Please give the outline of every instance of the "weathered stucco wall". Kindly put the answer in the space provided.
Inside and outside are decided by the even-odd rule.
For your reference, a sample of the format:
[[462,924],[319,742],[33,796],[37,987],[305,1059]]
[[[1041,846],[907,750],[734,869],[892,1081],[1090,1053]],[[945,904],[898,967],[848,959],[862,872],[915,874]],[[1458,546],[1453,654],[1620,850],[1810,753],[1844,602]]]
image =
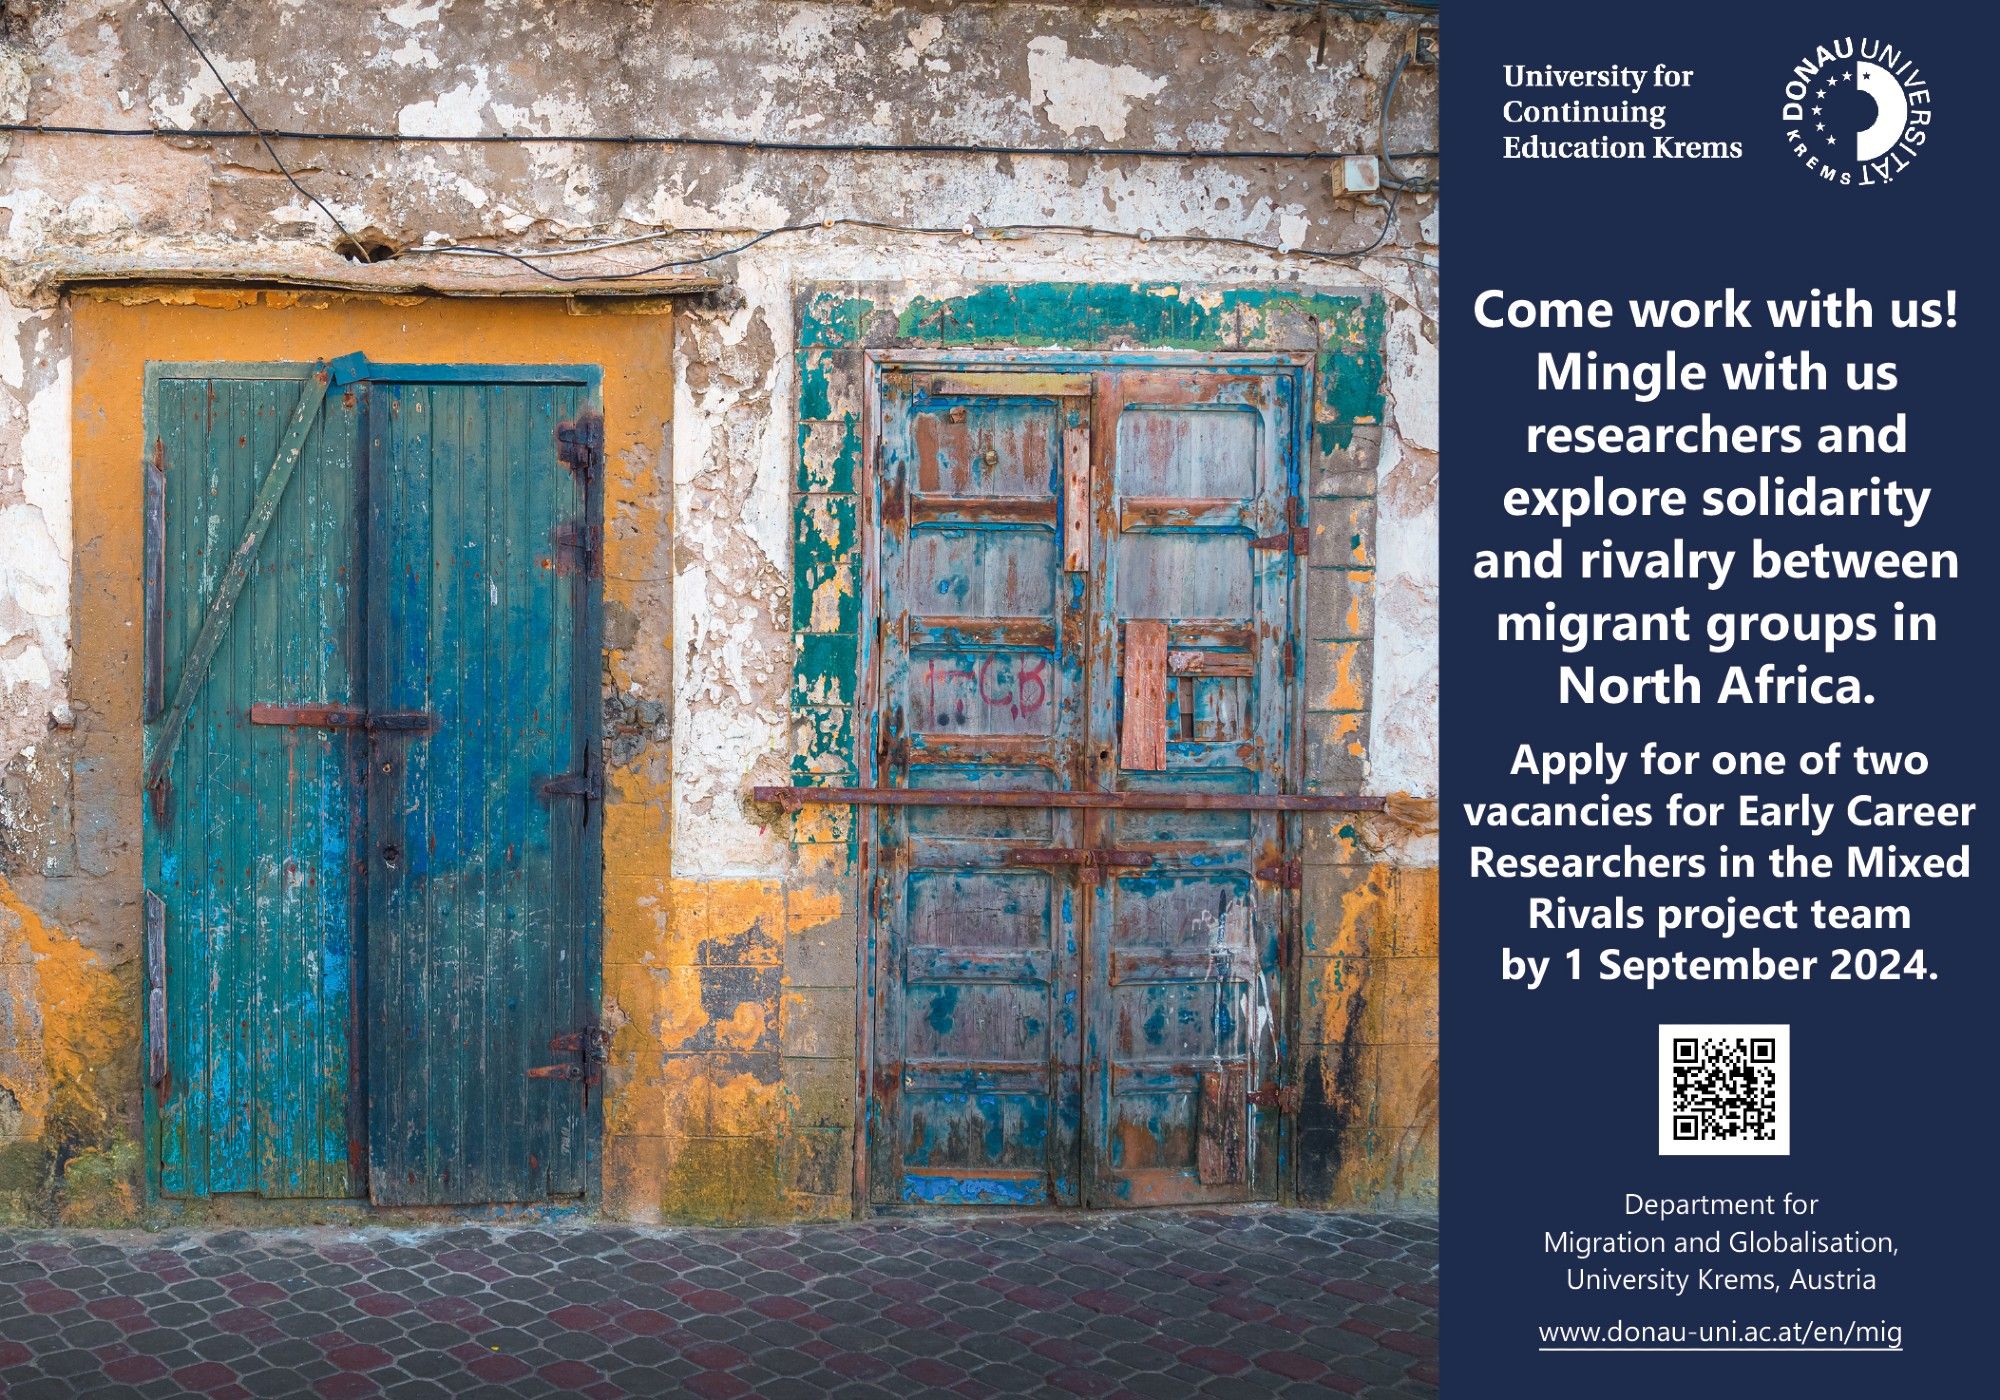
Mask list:
[[[810,285],[898,283],[942,300],[997,283],[1356,288],[1382,299],[1380,422],[1357,434],[1337,496],[1368,497],[1369,555],[1355,561],[1345,683],[1360,688],[1338,782],[1420,799],[1308,852],[1306,960],[1304,1152],[1328,1165],[1299,1183],[1312,1199],[1422,1204],[1435,1193],[1435,862],[1423,799],[1435,797],[1436,196],[1405,193],[1384,246],[1360,260],[1322,261],[1279,249],[1365,246],[1383,226],[1382,205],[1334,191],[1327,161],[759,151],[645,146],[280,142],[286,162],[350,229],[393,247],[468,241],[520,249],[672,231],[668,237],[544,264],[577,275],[702,254],[777,225],[863,219],[946,231],[918,234],[841,224],[785,234],[704,268],[727,285],[681,303],[674,319],[670,516],[650,530],[644,597],[607,607],[607,644],[671,619],[671,678],[614,676],[605,721],[612,756],[671,744],[651,800],[671,805],[671,847],[624,885],[607,884],[606,1021],[617,1028],[607,1101],[606,1209],[635,1218],[844,1214],[854,1105],[858,918],[842,817],[782,818],[748,800],[752,783],[786,781],[815,740],[794,687],[796,628],[818,601],[795,595],[793,489],[820,439],[801,442],[797,296]],[[1293,7],[454,0],[316,7],[285,0],[189,0],[178,6],[256,119],[273,128],[438,134],[669,132],[827,142],[1374,150],[1382,88],[1408,44],[1415,16],[1360,18]],[[130,911],[88,894],[115,863],[122,795],[106,793],[79,729],[72,640],[78,555],[70,501],[99,487],[71,470],[71,280],[99,274],[498,278],[498,261],[407,255],[365,270],[330,253],[331,231],[252,139],[140,140],[0,135],[0,852],[0,1213],[116,1214],[138,1208],[137,985]],[[241,122],[167,16],[145,0],[54,0],[0,29],[0,115],[49,124],[234,127]],[[1399,150],[1435,146],[1435,69],[1405,73],[1389,131]],[[668,823],[613,794],[606,842],[666,843]],[[1146,233],[1146,240],[1052,229],[991,233],[1014,223]]]

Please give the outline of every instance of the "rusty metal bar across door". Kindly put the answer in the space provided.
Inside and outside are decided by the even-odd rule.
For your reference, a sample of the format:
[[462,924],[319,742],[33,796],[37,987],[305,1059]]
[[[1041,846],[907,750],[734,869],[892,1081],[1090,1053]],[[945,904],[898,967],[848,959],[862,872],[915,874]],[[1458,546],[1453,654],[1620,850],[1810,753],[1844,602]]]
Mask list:
[[757,800],[793,810],[811,804],[844,804],[878,806],[959,806],[1005,808],[1078,808],[1164,811],[1217,810],[1365,812],[1385,810],[1387,800],[1384,796],[1349,794],[1281,794],[1190,792],[1115,792],[960,789],[917,789],[756,786],[752,793]]

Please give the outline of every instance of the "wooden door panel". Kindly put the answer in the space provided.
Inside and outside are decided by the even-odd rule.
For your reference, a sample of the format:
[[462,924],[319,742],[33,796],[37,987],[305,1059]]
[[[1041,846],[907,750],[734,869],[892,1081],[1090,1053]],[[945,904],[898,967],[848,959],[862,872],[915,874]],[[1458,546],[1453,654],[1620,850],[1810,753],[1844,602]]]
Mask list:
[[[1290,552],[1267,548],[1298,488],[1292,444],[1295,385],[1286,375],[1140,370],[1116,372],[1098,402],[1099,434],[1116,446],[1098,481],[1098,516],[1109,523],[1092,673],[1094,723],[1104,737],[1123,729],[1131,751],[1132,717],[1164,727],[1164,760],[1121,756],[1097,768],[1100,784],[1118,791],[1234,793],[1281,792],[1290,743],[1287,650],[1292,644],[1293,568]],[[1092,839],[1150,863],[1139,873],[1119,872],[1095,906],[1086,979],[1098,1054],[1085,1064],[1091,1200],[1104,1204],[1169,1204],[1249,1199],[1271,1175],[1276,1121],[1252,1125],[1248,1094],[1277,1071],[1282,1007],[1279,932],[1286,913],[1277,888],[1255,874],[1283,849],[1276,815],[1246,812],[1100,813]],[[1158,658],[1147,650],[1166,632],[1164,702],[1155,718]]]
[[[358,704],[362,560],[357,510],[359,421],[353,398],[335,393],[323,403],[176,744],[157,802],[146,804],[146,886],[162,903],[166,1073],[155,1086],[162,1192],[173,1197],[249,1192],[271,1197],[346,1197],[359,1191],[362,1160],[351,1152],[361,1112],[352,1048],[359,883],[353,860],[361,826],[359,747],[346,731],[253,725],[249,712],[258,703]],[[146,398],[156,532],[149,542],[147,647],[159,684],[149,687],[149,738],[158,741],[161,701],[173,693],[312,367],[300,364],[149,365]]]
[[[954,381],[896,378],[885,389],[880,480],[881,781],[891,786],[1048,790],[1068,786],[1076,769],[1083,676],[1077,650],[1076,594],[1061,568],[1059,484],[1071,406],[1045,383],[966,375]],[[1069,842],[1075,819],[1052,811],[938,807],[883,810],[877,820],[884,985],[876,1041],[873,1162],[874,1198],[883,1203],[1034,1204],[1078,1199],[1077,1144],[1075,877],[1068,869],[1016,865],[1011,851]]]
[[588,877],[579,835],[589,804],[546,796],[542,784],[585,763],[591,735],[576,696],[581,684],[595,689],[594,660],[582,656],[577,592],[589,582],[559,542],[558,528],[587,514],[587,492],[556,456],[557,428],[593,407],[590,383],[577,378],[547,382],[373,382],[368,393],[372,584],[369,673],[371,709],[428,714],[429,730],[376,732],[370,752],[370,974],[371,1196],[381,1204],[458,1204],[539,1200],[582,1192],[586,1157],[584,1084],[527,1074],[562,1057],[550,1043],[587,1023]]
[[[1269,550],[1296,493],[1297,374],[1287,369],[1133,368],[1065,362],[1060,369],[973,366],[886,372],[879,383],[876,783],[887,787],[1224,794],[1279,793],[1287,780],[1293,575],[1290,555]],[[1162,1203],[1241,1200],[1275,1190],[1276,1115],[1251,1116],[1250,1096],[1281,1062],[1280,895],[1258,872],[1283,850],[1276,816],[1242,810],[995,809],[953,805],[874,808],[878,989],[869,1163],[876,1203]],[[1127,633],[1150,634],[1142,668],[1128,664]],[[1137,769],[1124,733],[1128,717],[1147,741]]]

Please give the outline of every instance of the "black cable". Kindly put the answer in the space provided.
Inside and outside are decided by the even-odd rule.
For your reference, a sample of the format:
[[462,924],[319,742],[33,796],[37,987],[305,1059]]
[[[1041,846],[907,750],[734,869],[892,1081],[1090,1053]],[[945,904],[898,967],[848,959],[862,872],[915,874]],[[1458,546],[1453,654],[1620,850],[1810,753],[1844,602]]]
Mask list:
[[[644,267],[614,272],[560,273],[521,254],[475,245],[452,244],[419,246],[405,250],[405,254],[461,254],[497,257],[512,261],[549,280],[566,283],[621,281],[647,276],[664,271],[709,263],[744,251],[781,234],[836,227],[857,227],[908,234],[952,236],[964,235],[964,228],[911,226],[858,218],[839,218],[783,225],[763,230],[739,244],[700,255],[661,261]],[[1089,236],[1118,237],[1150,242],[1182,242],[1239,246],[1263,252],[1337,262],[1364,256],[1382,246],[1394,230],[1401,190],[1392,190],[1381,229],[1372,241],[1357,249],[1339,251],[1304,247],[1291,249],[1240,237],[1202,234],[1146,235],[1079,225],[1045,224],[995,226],[981,231],[990,234],[1034,232],[1070,232]]]
[[[129,128],[68,124],[0,123],[0,133],[165,139],[240,139],[255,135],[264,139],[381,144],[505,145],[548,144],[641,146],[678,146],[778,153],[823,154],[894,154],[1076,158],[1122,157],[1139,159],[1335,161],[1359,152],[1225,148],[1146,148],[1002,146],[959,143],[900,143],[816,142],[653,133],[607,134],[411,134],[357,131],[326,131],[260,128],[253,132],[212,128]],[[1437,158],[1436,150],[1397,152],[1395,158]]]
[[1378,146],[1381,152],[1381,160],[1387,183],[1394,189],[1408,188],[1418,192],[1425,192],[1436,188],[1437,180],[1435,176],[1406,180],[1394,165],[1395,156],[1388,151],[1388,124],[1391,106],[1402,76],[1412,60],[1412,52],[1405,50],[1384,90],[1378,117]]
[[270,138],[258,124],[223,76],[203,46],[167,0],[156,0],[160,7],[174,23],[214,77],[234,107],[253,130],[279,171],[299,194],[322,212],[350,245],[359,250],[359,243],[332,210],[297,179],[278,154]]

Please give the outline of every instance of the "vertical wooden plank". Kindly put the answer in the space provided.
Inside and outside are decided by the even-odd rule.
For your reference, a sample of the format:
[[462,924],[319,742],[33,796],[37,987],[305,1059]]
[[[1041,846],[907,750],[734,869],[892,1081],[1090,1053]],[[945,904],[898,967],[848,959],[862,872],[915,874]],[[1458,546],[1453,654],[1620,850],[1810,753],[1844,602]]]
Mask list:
[[1245,1164],[1244,1140],[1247,1114],[1247,1074],[1245,1065],[1229,1065],[1222,1069],[1203,1073],[1200,1078],[1200,1100],[1197,1112],[1198,1130],[1198,1179],[1204,1186],[1236,1185],[1244,1180]]
[[[402,1126],[406,1089],[400,1071],[408,1056],[406,1033],[409,1004],[401,969],[397,920],[405,911],[405,889],[398,873],[383,866],[381,847],[395,825],[404,780],[402,747],[390,736],[370,736],[365,746],[365,842],[358,854],[365,894],[365,1077],[368,1093],[368,1191],[377,1204],[399,1199],[406,1166]],[[395,456],[400,445],[403,385],[377,382],[368,387],[367,446],[364,462],[366,502],[365,693],[369,710],[390,708],[395,663],[391,641],[400,627],[404,561],[396,547],[403,535],[396,521],[411,509]]]
[[[254,599],[248,608],[241,605],[222,639],[202,688],[214,701],[208,706],[210,762],[202,784],[206,818],[222,835],[212,859],[217,918],[212,931],[218,981],[210,997],[216,1049],[212,1078],[215,1094],[209,1189],[219,1192],[252,1191],[258,1186],[256,1139],[252,1118],[257,1069],[250,1030],[262,997],[253,898],[255,872],[253,846],[255,789],[238,719],[250,702],[241,685],[245,629],[254,623]],[[203,591],[204,612],[227,579],[227,560],[247,520],[256,485],[254,463],[268,440],[272,393],[260,382],[225,387],[229,427],[219,439],[220,500],[227,503],[213,519],[207,549],[215,558],[216,585]]]
[[[582,974],[577,937],[580,908],[578,884],[586,823],[595,805],[571,796],[542,804],[547,841],[533,874],[550,892],[546,913],[530,935],[541,941],[548,979],[535,1003],[525,1001],[520,1036],[542,1050],[556,1033],[582,1025]],[[577,712],[579,606],[592,584],[582,568],[550,568],[545,615],[535,622],[547,642],[546,680],[537,689],[539,714],[520,760],[535,769],[521,776],[533,791],[545,775],[582,772],[586,761]],[[582,403],[575,387],[540,385],[528,391],[532,405],[524,446],[541,513],[520,545],[545,549],[559,523],[587,526],[578,482],[556,453],[558,423],[574,417]],[[583,1190],[582,1086],[554,1080],[544,1095],[549,1120],[545,1190],[567,1195]]]
[[1088,399],[1079,407],[1065,404],[1065,412],[1076,420],[1066,425],[1063,436],[1062,464],[1064,488],[1062,511],[1063,523],[1063,569],[1067,572],[1084,572],[1090,567],[1091,509],[1091,437],[1088,419]]
[[[536,553],[527,535],[534,463],[526,442],[526,394],[518,387],[493,386],[481,394],[493,467],[488,480],[497,508],[491,531],[496,551],[491,577],[496,603],[489,612],[488,633],[501,639],[499,689],[493,712],[504,736],[524,733],[535,708],[534,686],[545,670],[535,646],[535,591],[540,581]],[[546,805],[533,800],[534,773],[514,770],[495,791],[509,800],[502,803],[505,849],[489,899],[488,921],[496,939],[493,977],[510,1002],[541,981],[542,966],[532,945],[534,929],[522,906],[534,893],[521,874],[536,822],[546,818]],[[522,1199],[537,1198],[546,1191],[547,1153],[544,1141],[548,1095],[524,1077],[527,1067],[547,1062],[545,1047],[524,1043],[511,1032],[487,1098],[494,1118],[501,1180],[515,1184]]]
[[1166,672],[1167,626],[1163,620],[1132,618],[1124,623],[1123,686],[1123,713],[1120,767],[1136,771],[1160,771],[1166,767]]
[[[286,603],[299,606],[297,594],[287,590],[288,554],[302,520],[295,478],[276,504],[240,599],[227,650],[232,688],[232,740],[249,781],[240,884],[246,887],[241,917],[250,936],[246,956],[252,990],[243,1048],[252,1073],[247,1097],[255,1190],[272,1197],[296,1195],[297,1118],[304,1109],[294,1071],[301,1047],[296,1007],[300,935],[287,875],[284,836],[290,828],[295,790],[288,764],[291,732],[245,723],[249,707],[261,699],[289,692],[280,614]],[[257,436],[275,419],[275,397],[259,406]],[[311,462],[308,443],[301,465]]]
[[448,1043],[453,1028],[436,1024],[447,1012],[436,967],[442,910],[422,872],[429,868],[438,838],[449,839],[451,813],[439,811],[433,780],[433,746],[451,720],[437,696],[449,683],[431,649],[435,558],[448,523],[434,517],[449,510],[448,485],[433,485],[431,391],[421,384],[371,385],[382,426],[372,434],[369,473],[370,524],[369,705],[375,711],[429,711],[438,716],[441,730],[429,737],[386,730],[371,735],[369,948],[370,1194],[378,1203],[424,1202],[439,1171],[432,1110],[447,1103],[445,1086],[432,1083],[433,1046]]

